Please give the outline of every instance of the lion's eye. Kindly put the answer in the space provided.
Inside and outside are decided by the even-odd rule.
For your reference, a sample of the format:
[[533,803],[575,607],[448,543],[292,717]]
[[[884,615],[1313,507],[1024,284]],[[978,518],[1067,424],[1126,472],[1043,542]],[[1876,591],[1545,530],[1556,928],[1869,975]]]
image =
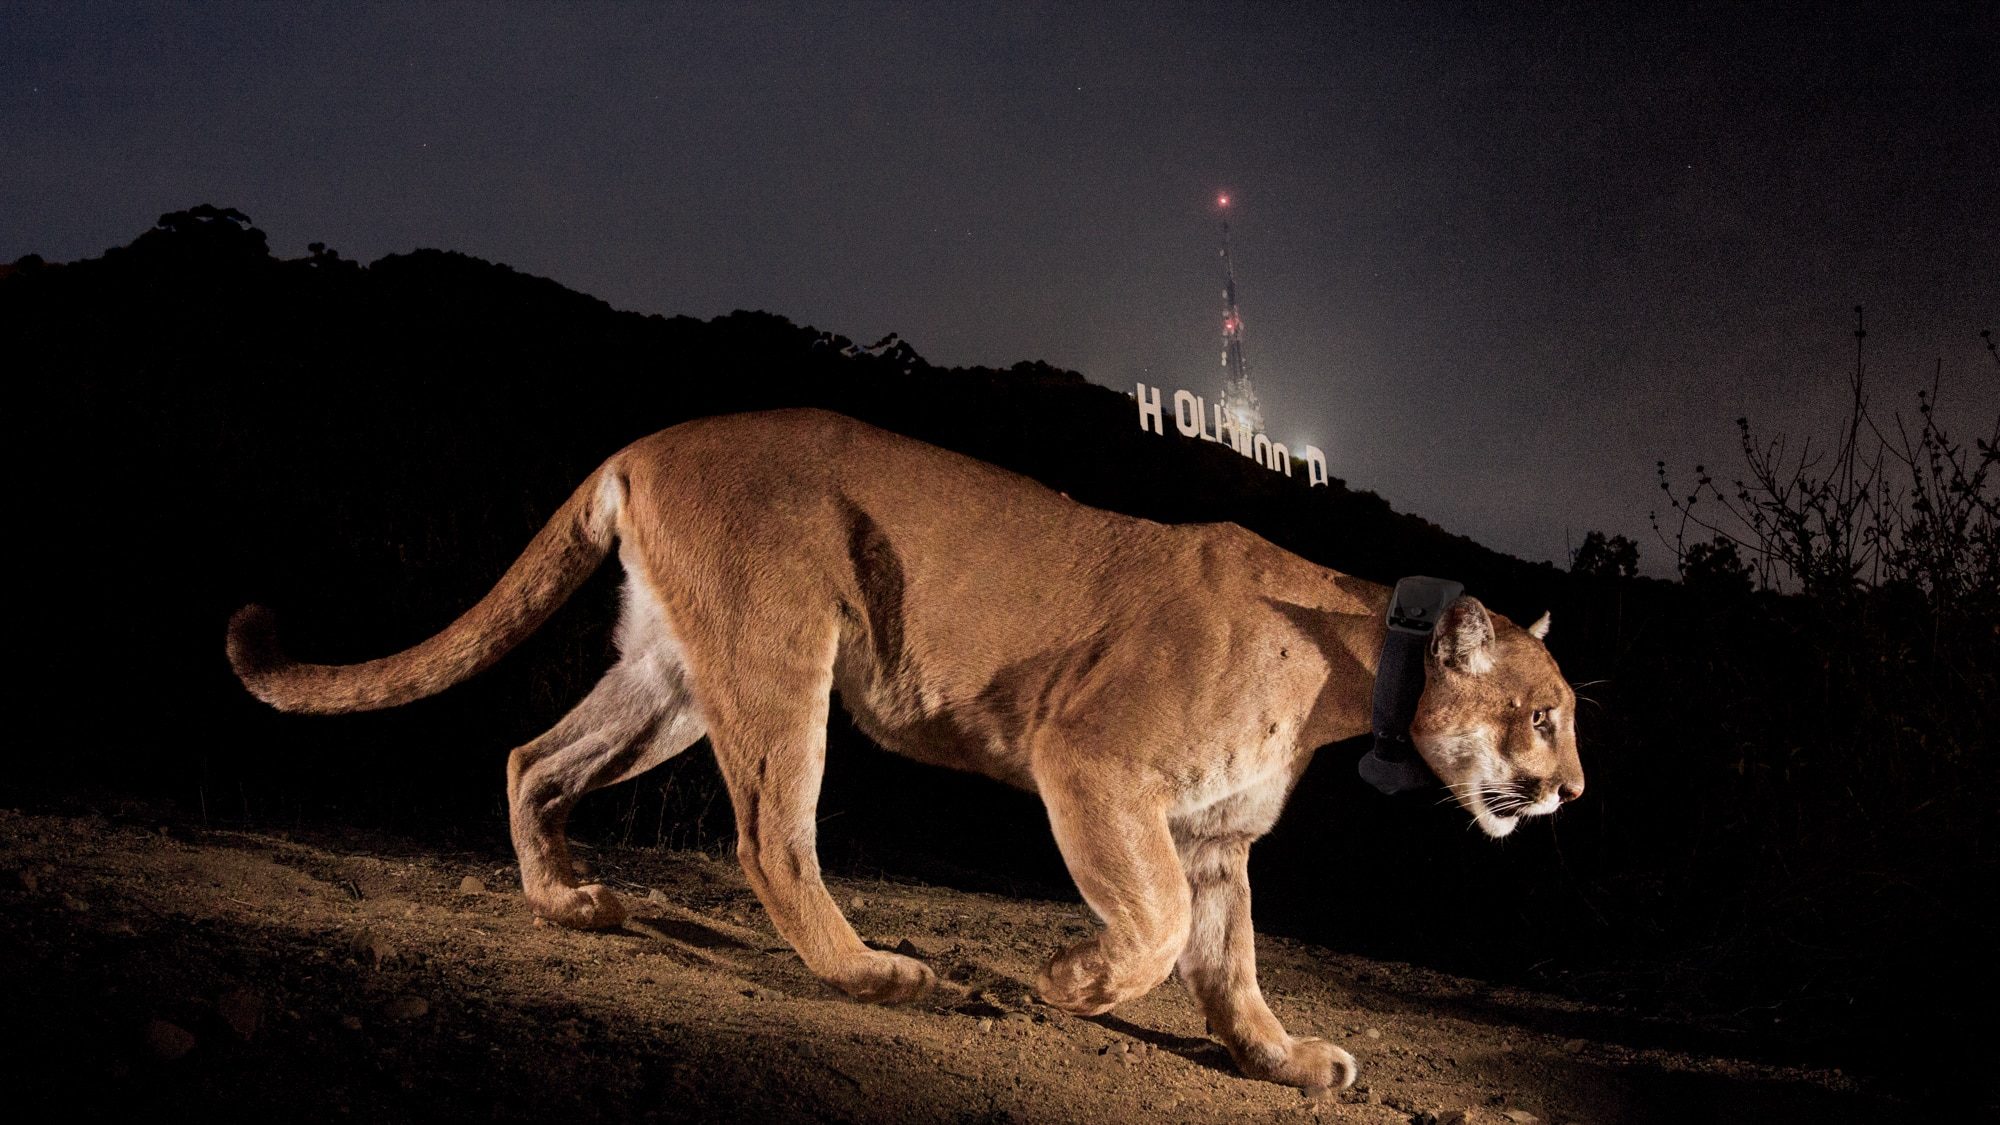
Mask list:
[[1531,720],[1534,726],[1545,729],[1550,725],[1550,708],[1538,708],[1532,712]]

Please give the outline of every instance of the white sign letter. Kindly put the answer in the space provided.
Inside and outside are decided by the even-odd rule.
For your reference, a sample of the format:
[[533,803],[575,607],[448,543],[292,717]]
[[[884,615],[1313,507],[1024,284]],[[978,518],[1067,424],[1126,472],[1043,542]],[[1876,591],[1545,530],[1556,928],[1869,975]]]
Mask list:
[[1199,437],[1201,430],[1201,408],[1199,400],[1186,390],[1177,390],[1174,399],[1177,429],[1183,437]]
[[1150,431],[1164,436],[1162,403],[1160,389],[1152,388],[1150,402],[1147,397],[1147,386],[1138,382],[1136,397],[1138,405],[1139,426],[1144,431]]
[[[1222,404],[1218,403],[1215,408],[1216,428],[1218,439],[1226,442],[1233,451],[1248,456],[1251,451],[1249,440],[1250,436],[1239,420],[1233,417],[1225,417],[1222,412]],[[1222,436],[1226,429],[1227,437]]]
[[1292,474],[1292,459],[1287,447],[1281,443],[1273,442],[1271,446],[1271,469],[1280,470],[1289,478]]
[[1309,485],[1314,486],[1324,486],[1328,484],[1328,472],[1323,452],[1317,446],[1307,445],[1306,450],[1306,459],[1309,472]]

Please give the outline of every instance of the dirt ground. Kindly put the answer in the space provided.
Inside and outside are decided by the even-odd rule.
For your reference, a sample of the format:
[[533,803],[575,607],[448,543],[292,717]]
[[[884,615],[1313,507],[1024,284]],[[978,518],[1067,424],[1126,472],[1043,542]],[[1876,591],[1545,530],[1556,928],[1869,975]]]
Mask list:
[[816,980],[772,930],[734,863],[696,853],[584,850],[596,877],[624,891],[634,919],[623,932],[580,933],[540,924],[529,914],[505,855],[442,852],[360,834],[292,838],[145,823],[143,817],[55,817],[0,811],[0,995],[5,995],[7,1104],[33,1110],[13,1120],[204,1114],[230,1120],[886,1121],[1079,1122],[1280,1120],[1358,1122],[1899,1121],[1919,1115],[1839,1074],[1724,1058],[1697,1029],[1260,936],[1261,980],[1275,1010],[1295,1034],[1323,1034],[1348,1047],[1362,1067],[1353,1090],[1313,1094],[1239,1078],[1177,981],[1100,1019],[1078,1019],[1034,1003],[1027,986],[1038,963],[1095,925],[1081,904],[1019,900],[934,887],[844,879],[829,882],[864,939],[923,957],[939,972],[940,988],[919,1002],[891,1009],[855,1004]]

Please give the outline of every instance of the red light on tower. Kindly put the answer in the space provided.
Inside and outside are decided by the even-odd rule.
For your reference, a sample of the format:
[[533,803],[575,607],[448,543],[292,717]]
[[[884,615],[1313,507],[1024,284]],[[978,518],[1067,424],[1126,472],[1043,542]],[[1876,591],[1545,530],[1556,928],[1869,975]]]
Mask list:
[[1230,196],[1225,192],[1217,195],[1217,206],[1226,208],[1230,205]]

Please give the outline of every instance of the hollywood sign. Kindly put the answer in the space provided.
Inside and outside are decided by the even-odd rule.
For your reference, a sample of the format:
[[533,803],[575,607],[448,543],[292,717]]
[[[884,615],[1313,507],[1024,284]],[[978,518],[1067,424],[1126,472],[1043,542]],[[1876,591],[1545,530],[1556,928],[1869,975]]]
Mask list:
[[[1182,436],[1225,444],[1238,453],[1253,459],[1261,466],[1289,477],[1293,475],[1292,454],[1284,444],[1271,441],[1265,433],[1252,433],[1224,414],[1221,403],[1210,404],[1186,390],[1176,390],[1172,398],[1175,426]],[[1165,435],[1162,389],[1138,382],[1136,396],[1139,426],[1142,430]],[[1305,445],[1303,452],[1309,486],[1324,486],[1329,483],[1324,454],[1317,446]]]

